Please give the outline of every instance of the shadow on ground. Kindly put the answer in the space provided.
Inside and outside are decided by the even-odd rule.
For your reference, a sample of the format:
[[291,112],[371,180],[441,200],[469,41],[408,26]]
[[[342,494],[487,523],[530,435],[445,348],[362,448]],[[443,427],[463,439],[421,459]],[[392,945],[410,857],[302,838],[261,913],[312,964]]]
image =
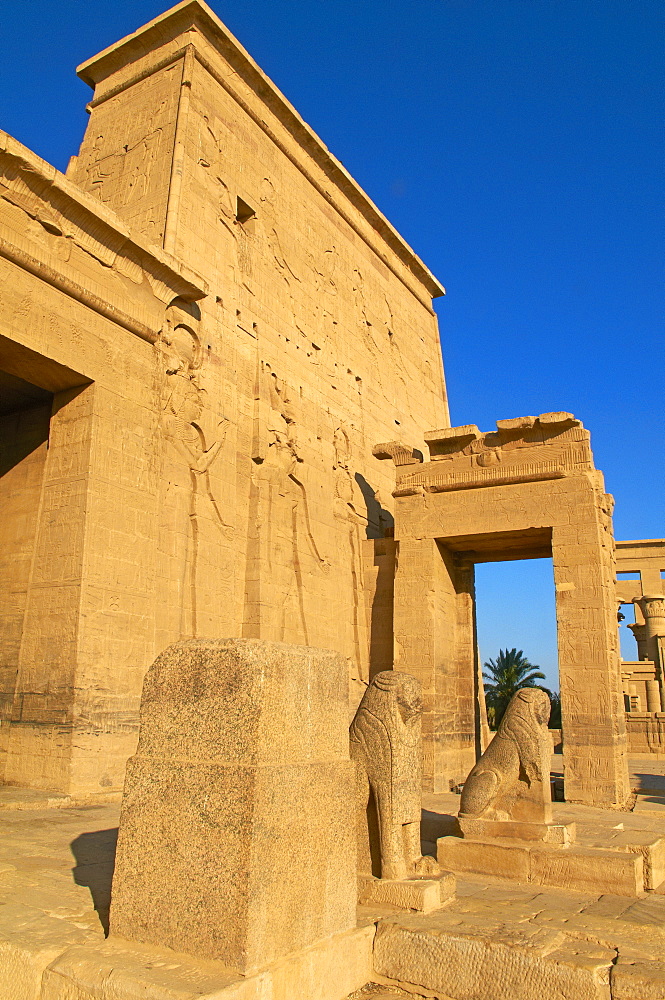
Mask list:
[[106,936],[109,932],[109,913],[111,894],[111,886],[114,869],[118,830],[114,828],[81,834],[72,841],[70,846],[76,862],[72,872],[76,884],[87,887],[91,894],[94,908],[98,915]]

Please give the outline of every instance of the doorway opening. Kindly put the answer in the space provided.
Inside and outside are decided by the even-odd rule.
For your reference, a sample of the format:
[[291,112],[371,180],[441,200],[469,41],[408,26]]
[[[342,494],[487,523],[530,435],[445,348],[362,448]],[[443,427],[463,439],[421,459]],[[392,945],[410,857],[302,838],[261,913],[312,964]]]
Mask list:
[[[544,674],[544,678],[534,678],[534,685],[546,688],[553,697],[553,702],[550,728],[556,730],[561,728],[560,718],[558,653],[553,566],[551,557],[475,563],[476,624],[479,660],[484,674],[493,673],[484,665],[491,660],[501,669],[507,657],[500,658],[501,651],[508,656],[509,666],[512,651],[521,652],[532,668],[524,668],[524,676],[528,676],[535,671]],[[495,729],[500,719],[493,709],[491,693],[487,697],[489,729]]]
[[0,761],[4,758],[4,743],[12,710],[24,616],[36,534],[53,398],[52,393],[0,369]]

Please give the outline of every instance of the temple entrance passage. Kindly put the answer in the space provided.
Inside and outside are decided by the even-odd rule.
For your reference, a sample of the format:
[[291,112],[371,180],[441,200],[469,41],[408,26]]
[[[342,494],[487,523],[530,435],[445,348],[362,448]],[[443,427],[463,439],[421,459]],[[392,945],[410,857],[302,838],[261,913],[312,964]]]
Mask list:
[[[594,468],[588,433],[570,413],[554,413],[497,422],[497,432],[483,433],[474,425],[435,431],[425,436],[431,454],[429,463],[397,451],[395,535],[399,548],[395,587],[395,668],[413,672],[423,683],[424,787],[430,791],[445,791],[466,777],[478,754],[481,738],[481,684],[475,628],[473,568],[479,562],[540,558],[553,558],[562,711],[566,799],[608,808],[622,808],[630,794],[626,757],[626,732],[620,676],[614,583],[615,566],[611,516],[613,499],[605,493],[602,474]],[[391,454],[388,444],[375,447],[377,457]]]
[[[68,717],[61,704],[63,676],[75,660],[74,619],[80,602],[78,589],[70,571],[75,540],[84,536],[80,526],[86,506],[76,503],[66,481],[81,481],[80,471],[75,466],[71,432],[73,403],[87,381],[82,375],[0,335],[0,783],[51,788],[58,787],[53,777],[68,737],[62,734]],[[66,642],[68,657],[59,652],[59,638]]]
[[3,768],[19,663],[19,655],[38,519],[53,396],[47,391],[23,379],[0,370],[0,775]]

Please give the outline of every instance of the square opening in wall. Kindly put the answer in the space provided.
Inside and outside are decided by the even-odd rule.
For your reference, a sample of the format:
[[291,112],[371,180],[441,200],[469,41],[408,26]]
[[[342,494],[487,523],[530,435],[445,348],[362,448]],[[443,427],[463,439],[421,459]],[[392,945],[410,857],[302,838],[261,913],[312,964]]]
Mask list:
[[252,224],[256,216],[254,209],[246,203],[243,199],[238,196],[237,198],[236,219],[237,222],[246,228],[248,228],[248,224]]

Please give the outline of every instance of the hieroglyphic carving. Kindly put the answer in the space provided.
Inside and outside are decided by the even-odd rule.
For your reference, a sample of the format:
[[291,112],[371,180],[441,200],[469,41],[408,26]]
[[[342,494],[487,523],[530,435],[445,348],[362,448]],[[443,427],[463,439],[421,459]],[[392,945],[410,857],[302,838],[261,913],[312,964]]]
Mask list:
[[348,431],[341,425],[335,430],[333,438],[334,460],[333,466],[334,480],[334,515],[337,520],[344,523],[342,529],[348,541],[348,565],[350,566],[353,634],[353,640],[355,659],[360,671],[360,676],[366,683],[368,679],[367,644],[364,640],[367,630],[366,610],[363,589],[363,566],[361,548],[361,539],[367,528],[368,518],[359,511],[356,505],[356,499],[358,487],[351,471],[351,447]]
[[[110,182],[117,179],[122,172],[125,182],[125,205],[130,206],[145,195],[150,175],[156,156],[157,147],[162,136],[162,128],[151,129],[131,144],[126,144],[119,149],[114,142],[107,139],[101,134],[97,136],[92,148],[92,160],[87,169],[88,189],[104,203],[110,202],[114,196],[109,192]],[[157,114],[164,108],[163,103]]]
[[297,295],[297,288],[301,283],[301,279],[294,266],[283,250],[278,232],[272,225],[267,234],[267,244],[271,257],[271,261],[276,273],[284,282],[290,306],[290,311],[295,328],[303,335],[305,335],[304,324],[300,315],[300,308]]
[[379,386],[382,386],[382,345],[376,338],[374,325],[368,308],[365,290],[365,280],[361,271],[355,267],[353,274],[353,291],[357,320],[362,336],[363,343],[373,362],[373,376]]
[[255,446],[257,466],[256,476],[257,486],[264,496],[267,509],[261,523],[265,536],[266,553],[275,599],[272,633],[275,639],[285,640],[287,627],[294,629],[293,612],[298,620],[299,639],[307,644],[309,636],[304,604],[302,559],[306,552],[323,572],[329,571],[330,563],[321,553],[313,534],[306,487],[297,467],[304,462],[298,448],[296,411],[288,385],[264,363],[258,373],[258,403],[260,413],[265,381],[269,403],[265,431],[258,427],[259,432],[267,433],[267,447]]
[[199,372],[202,362],[202,352],[200,340],[194,329],[178,320],[178,313],[170,309],[160,343],[166,379],[162,416],[165,435],[184,458],[192,472],[206,476],[207,491],[222,525],[229,527],[223,520],[211,492],[208,471],[224,442],[228,421],[225,416],[219,420],[214,440],[208,443],[200,422],[207,391],[200,385]]
[[87,226],[83,226],[83,214],[79,211],[78,221],[65,216],[58,205],[45,199],[45,195],[49,193],[44,180],[32,176],[26,171],[24,176],[10,158],[0,157],[0,197],[25,213],[31,221],[27,223],[27,233],[48,250],[53,251],[62,262],[70,262],[73,246],[82,250],[105,267],[116,269],[138,285],[144,280],[144,273],[139,263],[119,257],[119,247],[109,245],[108,227],[95,219],[86,219]]
[[[93,144],[86,172],[85,187],[103,203],[112,205],[115,209],[127,213],[138,230],[151,240],[157,241],[162,236],[155,206],[142,206],[148,210],[143,218],[134,218],[149,191],[149,186],[153,177],[163,136],[163,128],[146,124],[146,131],[133,141],[119,145],[117,136],[106,136],[100,133]],[[155,115],[155,121],[166,107],[163,101]]]
[[119,95],[111,96],[95,109],[94,123],[86,134],[79,155],[68,176],[82,188],[115,210],[137,231],[142,233],[158,246],[164,236],[172,162],[171,155],[176,129],[182,64],[171,63],[137,82],[133,91],[135,101],[131,116],[118,116],[118,107],[124,103]]
[[354,482],[350,469],[351,449],[349,436],[344,426],[340,425],[335,431],[333,437],[334,459],[333,470],[335,474],[335,517],[346,520],[351,516],[354,520],[359,516],[354,504]]
[[435,860],[421,855],[420,838],[422,761],[421,757],[421,729],[422,699],[420,682],[411,675],[396,671],[384,671],[377,674],[365,692],[350,728],[350,757],[356,763],[358,854],[359,873],[376,874],[383,879],[403,879],[416,874],[433,874],[439,870]]
[[200,148],[197,163],[201,170],[218,221],[235,237],[236,233],[233,221],[235,215],[232,197],[228,186],[223,176],[222,161],[222,142],[220,130],[210,119],[207,115],[203,115],[199,139]]
[[[189,470],[189,493],[187,517],[188,531],[191,535],[191,546],[187,545],[184,574],[188,578],[191,612],[191,629],[184,631],[193,635],[197,634],[196,600],[200,526],[200,499],[208,502],[213,514],[213,520],[221,531],[232,527],[225,518],[213,491],[210,475],[210,468],[223,447],[228,426],[228,419],[222,415],[213,434],[206,436],[201,420],[207,394],[201,385],[199,376],[202,363],[202,350],[199,336],[193,327],[181,321],[183,317],[180,308],[173,307],[168,311],[166,323],[159,342],[164,380],[161,419],[163,434]],[[173,501],[177,505],[177,489]]]
[[[12,140],[6,140],[7,148],[0,153],[0,210],[12,240],[0,239],[0,255],[152,343],[156,342],[163,320],[163,306],[179,293],[188,298],[194,290],[184,276],[179,276],[127,233],[126,228],[115,229],[111,217],[99,217],[86,196],[77,195],[70,183]],[[143,295],[136,297],[136,286],[147,285],[155,297],[155,303]],[[111,300],[107,301],[109,271],[115,272]],[[90,269],[90,257],[98,266]],[[81,282],[80,271],[86,274],[85,282]]]
[[311,283],[315,293],[306,299],[307,307],[311,309],[311,314],[308,319],[314,339],[312,344],[314,351],[308,354],[315,364],[321,364],[320,350],[335,340],[335,331],[337,324],[337,311],[339,307],[336,301],[339,291],[338,285],[339,279],[337,272],[339,264],[338,250],[334,244],[325,244],[312,247],[304,246],[302,252],[307,268],[307,281]]

